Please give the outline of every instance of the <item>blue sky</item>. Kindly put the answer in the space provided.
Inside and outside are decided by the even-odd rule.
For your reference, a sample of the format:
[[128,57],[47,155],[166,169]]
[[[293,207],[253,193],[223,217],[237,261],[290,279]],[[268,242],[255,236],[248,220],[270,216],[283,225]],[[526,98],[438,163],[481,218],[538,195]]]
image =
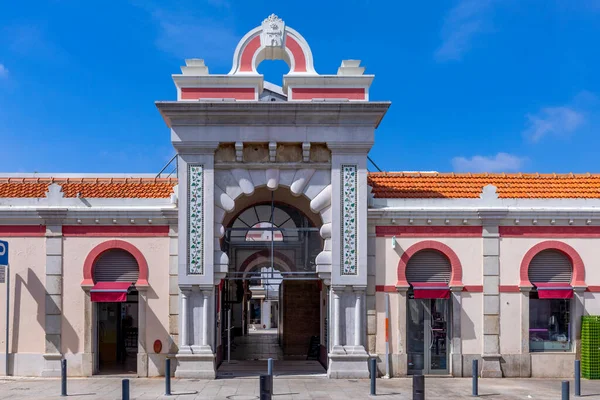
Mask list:
[[[238,39],[274,12],[305,37],[311,47],[317,72],[324,74],[335,73],[342,59],[361,59],[368,72],[376,75],[370,94],[372,100],[390,100],[393,104],[377,132],[371,156],[383,170],[570,172],[599,172],[600,122],[600,50],[600,0],[442,0],[429,2],[368,0],[324,1],[246,1],[225,0],[105,2],[57,1],[1,2],[0,16],[0,172],[158,172],[173,154],[168,131],[153,103],[176,98],[170,74],[177,73],[185,58],[204,58],[211,73],[228,73]],[[286,70],[284,61],[264,61],[258,69],[271,81],[278,84]]]

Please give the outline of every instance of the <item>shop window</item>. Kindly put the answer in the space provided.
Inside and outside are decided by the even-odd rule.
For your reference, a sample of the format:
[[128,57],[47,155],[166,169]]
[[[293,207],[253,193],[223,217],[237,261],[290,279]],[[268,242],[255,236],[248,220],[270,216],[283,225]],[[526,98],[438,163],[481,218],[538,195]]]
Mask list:
[[570,283],[572,276],[572,265],[570,260],[561,252],[554,250],[544,250],[536,255],[532,260],[529,266],[528,277],[534,288],[530,293],[529,308],[529,340],[531,352],[566,352],[571,351],[571,341],[573,333],[571,327],[571,301],[573,293]]
[[540,299],[536,290],[530,293],[530,305],[529,309],[530,315],[529,333],[530,347],[530,352],[555,351],[571,351],[571,338],[572,334],[571,330],[570,307],[571,299]]

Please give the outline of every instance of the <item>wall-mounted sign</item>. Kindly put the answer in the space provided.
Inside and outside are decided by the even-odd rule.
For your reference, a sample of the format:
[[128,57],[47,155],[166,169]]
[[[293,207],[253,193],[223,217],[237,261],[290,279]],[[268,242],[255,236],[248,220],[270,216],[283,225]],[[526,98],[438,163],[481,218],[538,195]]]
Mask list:
[[8,242],[0,240],[0,265],[8,265]]
[[6,281],[6,266],[2,265],[0,265],[0,283],[5,283]]
[[155,353],[160,353],[162,349],[162,342],[159,340],[155,340],[153,347]]

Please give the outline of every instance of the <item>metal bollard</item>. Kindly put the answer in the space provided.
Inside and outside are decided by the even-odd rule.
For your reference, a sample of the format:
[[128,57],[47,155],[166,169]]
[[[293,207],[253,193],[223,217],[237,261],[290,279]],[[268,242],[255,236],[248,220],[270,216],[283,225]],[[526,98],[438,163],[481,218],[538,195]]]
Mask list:
[[171,394],[171,378],[170,374],[171,368],[171,360],[168,358],[166,358],[165,363],[165,395],[170,396]]
[[267,373],[269,376],[270,382],[270,386],[272,390],[273,386],[273,360],[274,359],[270,358],[268,360],[268,369]]
[[574,374],[575,382],[574,380],[575,389],[575,393],[574,393],[577,397],[581,396],[581,375],[580,360],[575,360],[575,367]]
[[260,384],[259,388],[260,400],[272,400],[272,393],[271,380],[269,375],[265,375],[261,374],[259,384]]
[[377,362],[376,358],[371,358],[370,361],[370,373],[371,383],[370,394],[374,396],[376,395],[376,388],[377,368]]
[[123,379],[122,382],[122,400],[130,400],[130,395],[129,379]]
[[472,396],[478,396],[478,360],[474,359],[472,363]]
[[61,397],[63,397],[67,396],[67,360],[62,358],[61,363]]
[[413,375],[413,400],[425,400],[425,377],[422,375]]
[[562,395],[561,399],[564,400],[569,400],[569,382],[567,381],[563,381],[562,384]]

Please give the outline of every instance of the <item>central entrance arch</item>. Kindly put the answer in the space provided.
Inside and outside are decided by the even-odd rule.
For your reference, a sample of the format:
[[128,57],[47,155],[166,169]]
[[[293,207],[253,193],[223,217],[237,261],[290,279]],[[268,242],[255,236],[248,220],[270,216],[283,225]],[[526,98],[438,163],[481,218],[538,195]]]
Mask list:
[[326,349],[326,338],[322,337],[326,320],[325,300],[327,295],[317,273],[316,258],[323,249],[323,240],[320,234],[320,217],[311,211],[309,201],[301,197],[290,198],[288,189],[282,188],[271,190],[259,188],[240,205],[239,209],[226,215],[224,219],[224,235],[221,241],[221,249],[229,259],[228,270],[218,293],[220,306],[217,312],[217,361],[220,366],[218,376],[235,376],[244,373],[258,374],[266,369],[266,360],[273,357],[279,371],[289,373],[310,373],[325,374],[326,351],[320,351],[321,346]]

